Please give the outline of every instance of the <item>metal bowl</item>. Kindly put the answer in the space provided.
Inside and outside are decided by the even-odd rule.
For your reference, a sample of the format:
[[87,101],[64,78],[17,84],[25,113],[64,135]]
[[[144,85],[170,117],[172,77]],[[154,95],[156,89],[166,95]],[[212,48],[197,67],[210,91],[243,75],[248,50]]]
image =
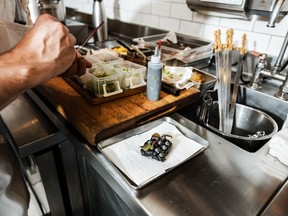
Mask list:
[[[214,100],[213,104],[212,109],[209,114],[204,117],[204,123],[208,128],[245,150],[250,152],[254,152],[261,148],[278,130],[278,126],[276,122],[267,114],[259,110],[240,104],[236,104],[236,109],[231,133],[229,134],[223,132],[219,130],[219,125],[218,102]],[[266,135],[257,136],[264,131]]]

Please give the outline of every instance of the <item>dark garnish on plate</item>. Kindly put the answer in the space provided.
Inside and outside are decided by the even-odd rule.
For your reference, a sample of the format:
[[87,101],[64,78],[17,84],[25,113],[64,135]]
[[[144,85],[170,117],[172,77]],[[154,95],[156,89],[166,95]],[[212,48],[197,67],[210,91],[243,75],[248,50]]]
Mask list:
[[171,141],[166,138],[168,137],[172,138],[172,136],[163,134],[161,137],[159,133],[154,133],[149,140],[146,141],[143,146],[139,146],[141,147],[141,154],[144,156],[150,157],[153,159],[160,161],[165,161],[166,157],[170,150],[172,146],[172,145]]

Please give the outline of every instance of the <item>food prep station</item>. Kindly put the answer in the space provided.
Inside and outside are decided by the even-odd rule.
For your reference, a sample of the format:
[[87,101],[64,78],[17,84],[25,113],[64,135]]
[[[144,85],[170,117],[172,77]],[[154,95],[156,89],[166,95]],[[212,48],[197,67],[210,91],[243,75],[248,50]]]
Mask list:
[[[95,98],[81,96],[81,88],[75,86],[75,80],[66,81],[58,77],[34,89],[30,90],[1,112],[1,126],[6,132],[9,141],[17,145],[20,155],[29,167],[35,168],[36,163],[40,171],[52,215],[230,215],[286,215],[288,168],[277,160],[268,154],[269,147],[267,142],[254,152],[250,152],[210,130],[198,121],[197,109],[207,88],[193,88],[181,91],[178,97],[165,92],[161,91],[161,100],[155,103],[147,101],[142,85],[139,91],[122,97],[105,101],[95,102]],[[98,142],[115,137],[120,138],[136,127],[157,121],[162,118],[168,118],[180,124],[192,133],[204,140],[209,144],[203,151],[173,169],[154,179],[142,188],[131,187],[125,176],[109,161],[97,147]],[[288,102],[273,97],[271,92],[278,88],[278,81],[264,81],[262,91],[253,90],[240,85],[240,103],[263,110],[276,119],[279,127],[283,124],[288,107]],[[161,30],[109,20],[110,37],[108,41],[96,44],[93,48],[98,49],[119,45],[115,40],[121,40],[131,44],[132,39],[144,36],[164,34]],[[208,57],[189,64],[215,77],[215,67]],[[262,101],[270,101],[275,107],[281,107],[280,111],[275,113]],[[105,92],[96,90],[95,85],[92,91],[101,96]],[[94,84],[101,81],[93,76]],[[21,115],[14,115],[21,111]]]

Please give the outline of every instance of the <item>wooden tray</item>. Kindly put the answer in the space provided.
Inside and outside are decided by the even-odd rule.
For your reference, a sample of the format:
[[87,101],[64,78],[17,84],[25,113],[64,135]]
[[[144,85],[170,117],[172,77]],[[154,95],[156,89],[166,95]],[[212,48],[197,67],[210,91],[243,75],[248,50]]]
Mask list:
[[109,102],[96,105],[92,105],[69,84],[61,77],[56,77],[41,84],[35,89],[46,101],[48,103],[58,111],[60,115],[70,123],[90,144],[94,145],[100,141],[133,128],[169,114],[187,105],[200,100],[200,91],[196,87],[181,91],[179,96],[174,96],[161,91],[159,101],[149,101],[144,93],[140,93]]
[[85,89],[84,90],[83,84],[81,84],[75,79],[77,78],[70,77],[68,78],[63,78],[66,82],[78,92],[81,96],[87,100],[90,104],[95,105],[111,101],[118,99],[136,94],[141,93],[146,91],[146,86],[143,86],[133,89],[124,90],[122,93],[114,95],[107,97],[98,97],[89,91]]

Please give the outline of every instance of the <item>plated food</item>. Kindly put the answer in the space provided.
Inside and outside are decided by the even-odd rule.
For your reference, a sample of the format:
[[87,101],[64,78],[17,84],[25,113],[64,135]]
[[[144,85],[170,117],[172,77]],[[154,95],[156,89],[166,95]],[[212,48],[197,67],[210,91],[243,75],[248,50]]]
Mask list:
[[[191,158],[204,151],[209,146],[208,142],[183,125],[169,117],[165,117],[132,129],[102,141],[97,144],[98,148],[102,153],[117,169],[121,175],[133,188],[137,190],[157,179]],[[158,158],[152,159],[153,154],[157,155]]]
[[166,156],[169,152],[172,146],[172,142],[168,139],[168,137],[172,138],[172,136],[163,134],[164,135],[160,135],[159,133],[154,133],[149,140],[146,141],[142,147],[141,145],[141,149],[140,151],[143,156],[151,157],[153,159],[164,162],[166,158]]

